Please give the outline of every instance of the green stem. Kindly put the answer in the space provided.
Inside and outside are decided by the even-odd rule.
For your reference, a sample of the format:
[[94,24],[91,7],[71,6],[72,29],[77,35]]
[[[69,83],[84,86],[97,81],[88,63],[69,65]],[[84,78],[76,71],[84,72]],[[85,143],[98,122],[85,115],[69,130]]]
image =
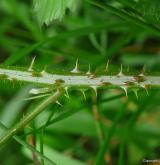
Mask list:
[[126,139],[127,133],[125,128],[123,131],[122,140],[120,141],[119,152],[118,165],[124,165],[125,163],[125,158],[124,160],[125,156],[125,151],[126,143]]
[[[43,140],[44,135],[44,131],[45,127],[44,126],[41,130],[40,139],[40,152],[43,156],[44,154],[44,148],[43,143],[44,145],[44,138]],[[41,159],[41,165],[44,165],[44,161],[45,160]]]
[[[99,87],[118,87],[123,86],[125,85],[129,87],[129,86],[144,87],[142,86],[160,87],[160,76],[155,76],[143,75],[139,76],[133,75],[124,75],[122,72],[122,68],[121,66],[121,71],[119,74],[115,75],[102,75],[92,78],[93,74],[90,75],[90,76],[84,73],[82,74],[74,74],[70,72],[69,74],[52,74],[45,72],[28,71],[16,70],[1,68],[0,69],[0,81],[3,80],[9,80],[13,82],[27,82],[52,86],[56,86],[56,84],[61,83],[62,83],[64,87],[94,87],[92,86]],[[126,84],[127,81],[129,84]],[[129,82],[132,82],[131,85]],[[104,84],[107,83],[106,85]]]
[[103,142],[103,141],[105,137],[104,136],[105,134],[103,129],[103,125],[101,119],[101,115],[98,108],[97,103],[97,98],[95,96],[92,98],[93,104],[92,109],[95,120],[95,123],[96,127],[99,140],[101,146]]
[[110,129],[108,133],[108,135],[105,139],[99,152],[97,157],[96,164],[97,165],[103,165],[104,163],[104,157],[106,153],[109,148],[108,146],[109,146],[111,139],[113,136],[115,132],[117,126],[120,120],[123,118],[126,111],[127,110],[126,105],[126,103],[120,110],[120,111],[116,116],[113,122],[113,124]]
[[96,2],[92,0],[87,0],[89,3],[100,8],[110,12],[128,21],[132,22],[137,25],[142,27],[147,30],[155,34],[156,35],[160,36],[160,29],[159,29],[156,27],[141,20],[135,17],[130,15],[126,12],[119,9],[115,8],[112,6],[105,4],[101,4],[103,3]]
[[[19,138],[17,135],[15,135],[13,136],[14,140],[15,140],[20,144],[25,147],[29,149],[30,151],[34,152],[42,159],[46,161],[47,161],[48,165],[55,165],[57,164],[48,158],[43,154],[27,143]],[[0,131],[1,129],[6,132],[8,129],[4,124],[0,122]]]
[[0,146],[6,142],[14,135],[20,130],[26,126],[28,124],[38,115],[44,110],[45,110],[46,107],[53,102],[56,102],[59,97],[60,97],[61,93],[60,89],[59,91],[58,89],[55,93],[46,99],[36,107],[34,111],[33,111],[27,115],[14,127],[9,130],[2,138],[1,140],[0,138]]

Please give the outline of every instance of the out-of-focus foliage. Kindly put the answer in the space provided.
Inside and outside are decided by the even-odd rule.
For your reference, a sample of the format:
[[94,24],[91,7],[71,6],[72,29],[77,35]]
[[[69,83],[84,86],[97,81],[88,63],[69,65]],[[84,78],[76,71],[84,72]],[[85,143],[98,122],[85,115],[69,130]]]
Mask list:
[[129,1],[123,0],[114,0],[119,2],[126,6],[131,7],[129,8],[134,9],[135,12],[141,16],[146,19],[146,21],[151,23],[155,23],[159,25],[160,23],[160,17],[158,13],[160,13],[160,9],[159,0],[152,0],[154,1],[148,0],[127,0]]
[[39,23],[42,24],[44,23],[48,25],[51,21],[58,19],[58,20],[62,20],[66,12],[66,10],[67,8],[71,10],[75,9],[75,4],[76,6],[77,1],[73,0],[34,0],[34,9],[36,13],[37,17]]
[[147,19],[147,21],[151,22],[152,23],[156,23],[160,24],[160,15],[157,13],[160,13],[160,4],[159,6],[160,2],[157,0],[152,0],[154,1],[146,0],[139,0],[138,4],[139,8],[139,11],[141,11],[143,16]]
[[[73,13],[67,12],[63,18],[65,9],[68,5],[53,11],[57,12],[52,15],[51,10],[47,9],[44,5],[42,10],[35,8],[39,12],[43,10],[46,17],[41,12],[38,17],[39,22],[49,24],[47,27],[43,26],[38,26],[33,8],[33,1],[11,0],[0,0],[0,64],[3,66],[10,66],[28,68],[32,58],[36,55],[35,68],[40,71],[46,66],[46,71],[64,72],[68,72],[74,67],[77,57],[80,62],[80,69],[85,72],[88,70],[88,63],[91,63],[91,71],[97,73],[101,72],[105,67],[108,59],[110,59],[109,70],[109,74],[117,74],[120,69],[120,65],[123,64],[124,74],[139,74],[145,64],[146,68],[146,74],[159,74],[160,68],[160,47],[159,45],[160,39],[159,35],[160,31],[157,27],[157,33],[152,33],[149,29],[159,26],[158,5],[158,0],[149,0],[133,1],[127,0],[106,1],[96,0],[104,6],[107,4],[112,6],[116,9],[123,11],[128,15],[134,16],[135,20],[142,20],[148,25],[146,29],[132,21],[124,19],[112,13],[108,10],[101,9],[90,4],[86,1],[81,1],[78,7]],[[94,164],[101,153],[103,142],[107,139],[105,147],[107,151],[104,153],[105,163],[122,165],[125,164],[142,164],[143,159],[158,159],[160,147],[160,135],[159,131],[160,121],[160,106],[159,102],[160,94],[159,90],[149,90],[149,97],[144,89],[138,90],[138,100],[132,91],[128,90],[128,100],[125,96],[124,91],[117,89],[111,89],[107,90],[99,90],[97,100],[95,101],[95,93],[91,92],[90,90],[86,91],[86,100],[84,99],[83,94],[75,90],[69,90],[70,98],[62,97],[59,100],[64,106],[55,105],[51,105],[30,124],[17,134],[18,140],[15,137],[4,146],[0,148],[0,164],[5,165],[15,165],[39,163],[43,164],[43,156],[48,157],[52,161],[64,165]],[[12,83],[6,81],[0,80],[0,120],[8,127],[10,127],[19,121],[27,113],[33,110],[43,99],[39,99],[28,101],[24,101],[24,97],[27,97],[28,84],[23,84],[16,81]],[[26,145],[28,144],[33,147],[42,154],[34,154],[33,150]],[[53,20],[50,25],[51,17],[61,19],[61,21]],[[5,132],[4,128],[0,128],[0,136]],[[61,1],[52,1],[59,6]],[[49,9],[54,8],[51,4]],[[45,158],[44,164],[48,163]],[[67,0],[64,2],[72,2]]]

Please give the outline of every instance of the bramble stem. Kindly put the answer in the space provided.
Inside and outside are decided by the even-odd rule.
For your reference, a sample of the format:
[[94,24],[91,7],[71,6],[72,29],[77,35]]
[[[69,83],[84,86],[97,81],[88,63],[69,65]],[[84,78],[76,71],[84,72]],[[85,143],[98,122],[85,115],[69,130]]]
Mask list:
[[14,135],[28,124],[38,115],[43,111],[44,111],[47,106],[52,103],[57,101],[57,100],[60,96],[61,95],[61,91],[58,89],[55,93],[46,99],[41,103],[30,113],[25,116],[24,117],[21,121],[7,132],[1,140],[0,138],[0,146],[6,142]]
[[45,72],[43,73],[39,73],[24,71],[17,70],[5,69],[0,68],[0,79],[4,79],[9,80],[15,82],[27,82],[39,84],[42,84],[46,86],[53,86],[57,84],[58,83],[62,83],[64,87],[73,87],[71,86],[82,87],[84,86],[89,87],[94,87],[92,86],[99,87],[103,87],[111,85],[112,86],[118,86],[118,87],[126,85],[126,86],[130,86],[132,82],[136,86],[140,87],[145,86],[156,86],[160,87],[160,76],[137,76],[136,78],[136,75],[132,76],[124,75],[104,75],[96,77],[92,77],[95,75],[89,75],[91,76],[84,74],[85,75],[77,74],[71,74],[71,73],[67,75],[57,74],[50,74]]

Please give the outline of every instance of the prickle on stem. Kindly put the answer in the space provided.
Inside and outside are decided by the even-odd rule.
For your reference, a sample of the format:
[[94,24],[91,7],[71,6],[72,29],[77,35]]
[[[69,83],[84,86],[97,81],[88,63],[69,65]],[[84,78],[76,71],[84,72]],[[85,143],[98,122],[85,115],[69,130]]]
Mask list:
[[31,63],[28,69],[29,72],[32,72],[33,70],[36,57],[35,55],[32,59]]
[[45,66],[43,70],[41,72],[42,75],[45,75],[47,73],[46,70],[47,66]]
[[74,69],[70,72],[72,73],[80,73],[79,66],[79,60],[77,58],[76,63]]
[[66,87],[64,88],[65,92],[64,96],[68,98],[69,99],[70,98],[69,95],[69,87]]
[[124,76],[123,71],[123,65],[121,63],[120,72],[116,75],[119,77]]
[[60,105],[62,108],[63,105],[58,101],[56,101],[56,104]]
[[109,62],[111,61],[107,60],[107,63],[105,68],[105,72],[108,72],[109,70]]
[[86,96],[85,91],[87,90],[84,89],[82,89],[80,90],[84,98],[84,100],[86,100]]
[[96,99],[98,94],[97,91],[97,87],[95,86],[91,86],[92,89],[95,93]]
[[149,93],[146,85],[140,85],[141,87],[145,89],[147,96],[149,96]]
[[89,63],[88,68],[88,72],[87,70],[86,75],[91,75],[92,73],[91,72],[91,68]]
[[133,91],[138,101],[138,89],[133,89]]
[[128,87],[126,86],[120,86],[120,88],[124,90],[126,96],[128,99]]

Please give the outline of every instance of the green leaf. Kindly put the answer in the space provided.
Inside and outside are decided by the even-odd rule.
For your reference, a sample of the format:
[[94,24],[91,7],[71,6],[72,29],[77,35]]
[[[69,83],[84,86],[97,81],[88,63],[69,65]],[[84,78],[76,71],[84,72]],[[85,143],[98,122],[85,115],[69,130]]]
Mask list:
[[75,8],[75,4],[78,2],[74,0],[34,0],[34,11],[36,12],[38,21],[41,25],[44,23],[47,25],[49,25],[51,22],[52,21],[56,19],[61,20],[62,20],[65,14],[65,12],[67,8],[71,10],[73,10]]

